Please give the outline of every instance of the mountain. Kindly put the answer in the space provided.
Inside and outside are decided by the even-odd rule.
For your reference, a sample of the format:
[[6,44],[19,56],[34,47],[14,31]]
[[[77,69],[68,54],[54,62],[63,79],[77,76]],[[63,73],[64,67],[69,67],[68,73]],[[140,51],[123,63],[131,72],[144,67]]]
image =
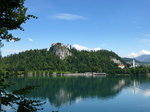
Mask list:
[[[130,64],[131,63],[133,63],[133,58],[125,58],[127,57],[123,58],[124,61]],[[136,63],[140,63],[140,60],[139,62],[136,58],[135,61]]]
[[126,63],[123,59],[113,52],[111,51],[106,50],[92,51],[88,51],[82,50],[84,51],[78,51],[77,49],[69,47],[59,43],[60,44],[56,43],[57,44],[53,44],[49,50],[45,49],[38,50],[40,49],[31,50],[12,55],[5,57],[3,57],[0,63],[2,64],[1,68],[6,71],[43,71],[62,72],[97,72],[116,73],[113,71],[120,71],[120,69],[118,66],[119,64],[126,65]]
[[136,61],[137,60],[141,62],[143,62],[150,63],[150,55],[143,55],[136,57]]
[[[147,61],[149,60],[148,56],[149,57],[147,54],[146,58],[143,54],[142,56],[140,56],[136,58],[135,57],[135,61],[136,65],[141,66],[139,65],[144,66],[145,66],[149,67],[150,65],[150,61]],[[133,58],[125,58],[127,57],[123,58],[124,61],[131,65],[133,62]],[[146,60],[146,59],[147,59],[148,60]]]

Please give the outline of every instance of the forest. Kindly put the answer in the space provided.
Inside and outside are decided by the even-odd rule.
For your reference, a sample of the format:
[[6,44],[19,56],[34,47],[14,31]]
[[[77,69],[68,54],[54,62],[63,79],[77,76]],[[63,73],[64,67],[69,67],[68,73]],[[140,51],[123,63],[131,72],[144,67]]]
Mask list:
[[[149,68],[147,67],[142,67],[142,66],[135,68],[130,68],[130,65],[126,63],[123,59],[116,54],[114,52],[105,50],[93,51],[84,51],[86,50],[78,51],[77,49],[73,48],[71,48],[70,51],[72,55],[67,57],[64,59],[63,60],[58,57],[60,56],[55,55],[51,50],[43,49],[27,50],[29,51],[22,52],[18,54],[15,54],[4,57],[1,60],[1,71],[5,71],[7,73],[14,73],[21,72],[19,73],[35,72],[35,71],[40,73],[42,71],[49,73],[75,73],[94,72],[103,72],[109,74],[145,74],[149,72]],[[121,61],[120,62],[127,66],[123,69],[119,68],[118,65],[111,60],[111,56],[112,57],[116,59]]]

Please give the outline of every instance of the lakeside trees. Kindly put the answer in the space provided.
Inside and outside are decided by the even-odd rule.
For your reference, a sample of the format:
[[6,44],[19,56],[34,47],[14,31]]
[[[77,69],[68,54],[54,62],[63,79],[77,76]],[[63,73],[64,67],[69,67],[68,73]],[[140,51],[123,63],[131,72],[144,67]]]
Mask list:
[[[49,74],[56,72],[54,73],[62,73],[71,72],[73,73],[78,72],[82,73],[87,72],[105,72],[105,73],[113,75],[114,74],[131,74],[131,76],[137,75],[138,76],[143,75],[149,73],[150,69],[150,68],[141,66],[139,67],[134,68],[130,68],[127,63],[122,60],[118,55],[111,51],[104,50],[96,51],[79,51],[73,48],[69,50],[72,54],[72,56],[69,56],[67,57],[63,60],[61,59],[56,55],[52,52],[45,49],[37,50],[39,49],[26,51],[21,53],[8,56],[3,58],[1,62],[3,67],[2,69],[5,71],[15,73],[19,71],[23,71],[20,73],[30,72],[38,74],[40,74],[40,72],[43,72]],[[119,60],[124,64],[126,65],[126,68],[124,69],[119,68],[118,65],[111,60],[111,57],[115,58]]]
[[[25,0],[0,0],[0,48],[3,46],[2,41],[2,40],[11,41],[16,41],[20,40],[20,38],[13,35],[12,32],[14,30],[20,30],[24,31],[24,29],[20,26],[24,23],[31,18],[38,18],[32,15],[27,15],[27,9],[24,5]],[[8,93],[6,90],[6,88],[10,86],[12,84],[7,83],[7,81],[8,75],[4,74],[4,69],[2,69],[1,55],[1,51],[0,54],[0,111],[6,111],[2,109],[1,105],[10,106],[11,108],[14,104],[18,105],[18,109],[15,110],[18,112],[33,112],[38,110],[38,106],[42,105],[43,104],[39,101],[35,100],[31,100],[25,97],[26,92],[33,88],[34,87],[25,88],[18,90],[11,92],[13,93]]]
[[[56,55],[50,51],[47,51],[47,49],[37,50],[31,50],[27,51],[17,54],[12,55],[5,57],[2,59],[3,69],[7,71],[43,71],[62,72],[100,72],[113,73],[111,72],[115,70],[122,71],[120,70],[122,69],[118,68],[118,64],[116,64],[112,61],[110,57],[113,57],[119,60],[123,63],[126,64],[119,56],[114,53],[115,52],[105,50],[95,51],[79,51],[73,48],[74,49],[70,49],[70,51],[72,54],[72,56],[68,56],[66,59],[62,60]],[[11,62],[11,66],[10,64]]]
[[2,57],[1,52],[1,48],[4,46],[0,40],[0,60]]
[[27,9],[28,8],[24,7],[24,4],[25,0],[0,0],[0,41],[3,40],[12,41],[10,40],[17,41],[21,39],[17,37],[16,37],[11,33],[9,32],[15,30],[20,30],[24,31],[24,29],[20,26],[24,23],[31,18],[36,18],[35,16],[31,15],[27,15]]

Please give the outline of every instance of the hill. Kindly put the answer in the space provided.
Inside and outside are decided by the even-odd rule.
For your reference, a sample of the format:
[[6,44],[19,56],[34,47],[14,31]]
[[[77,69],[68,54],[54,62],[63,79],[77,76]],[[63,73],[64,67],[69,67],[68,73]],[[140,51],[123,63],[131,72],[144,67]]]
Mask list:
[[[136,59],[135,58],[135,62],[137,66],[139,66],[150,67],[150,62],[146,62],[148,61],[144,62],[142,60],[142,62]],[[123,58],[124,61],[130,65],[132,65],[133,61],[133,59],[131,58],[125,58],[127,57]]]
[[136,61],[137,60],[141,62],[143,62],[150,63],[150,55],[143,55],[136,57]]
[[[2,67],[3,70],[10,71],[43,71],[62,72],[103,72],[110,73],[114,71],[121,70],[118,66],[119,64],[123,64],[126,65],[126,62],[116,54],[114,52],[105,50],[93,51],[79,51],[74,48],[68,48],[67,46],[65,47],[58,44],[51,47],[50,50],[45,49],[37,50],[39,49],[31,50],[27,51],[5,57],[3,57],[1,61]],[[62,56],[63,54],[63,58]]]
[[[133,63],[133,58],[125,58],[127,57],[123,58],[124,61],[130,64]],[[135,59],[136,64],[137,63],[141,63],[141,62]]]

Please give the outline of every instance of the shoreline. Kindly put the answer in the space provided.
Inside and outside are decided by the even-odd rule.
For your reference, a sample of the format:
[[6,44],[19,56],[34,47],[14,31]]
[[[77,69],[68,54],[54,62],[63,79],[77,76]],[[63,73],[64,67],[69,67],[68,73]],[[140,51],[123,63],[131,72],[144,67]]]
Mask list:
[[133,73],[127,74],[129,73],[123,73],[125,74],[121,73],[111,74],[105,73],[101,72],[103,73],[93,72],[94,73],[90,72],[78,73],[79,72],[74,73],[68,72],[59,72],[43,71],[15,71],[11,72],[6,71],[2,73],[2,74],[6,75],[10,75],[22,77],[26,76],[29,77],[40,77],[55,76],[74,76],[74,77],[78,76],[93,77],[98,77],[96,76],[100,77],[111,76],[111,77],[116,76],[120,76],[131,77],[138,76],[143,77],[147,76],[145,77],[150,77],[150,73],[144,73],[146,74],[142,73],[138,74]]
[[30,77],[43,76],[43,77],[50,76],[83,76],[87,77],[96,76],[102,76],[103,77],[109,75],[105,73],[97,73],[93,72],[95,73],[87,72],[85,73],[64,73],[56,74],[58,73],[48,74],[34,74],[30,73],[25,75],[26,74],[22,74],[22,75]]

